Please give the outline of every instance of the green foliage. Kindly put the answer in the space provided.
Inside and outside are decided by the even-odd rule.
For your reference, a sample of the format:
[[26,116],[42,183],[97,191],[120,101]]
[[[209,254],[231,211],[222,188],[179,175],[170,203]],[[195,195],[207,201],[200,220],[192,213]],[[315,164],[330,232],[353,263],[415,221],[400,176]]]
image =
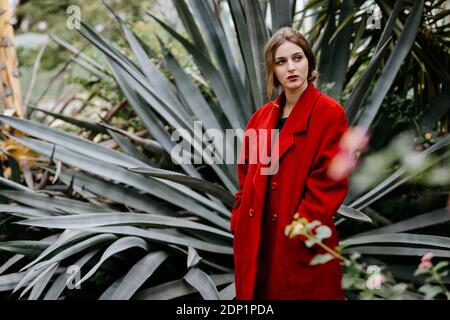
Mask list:
[[[232,0],[223,2],[214,10],[205,2],[192,2],[191,13],[179,1],[176,10],[183,25],[164,18],[146,2],[115,1],[111,11],[124,14],[125,18],[112,20],[108,9],[95,2],[80,3],[84,15],[81,29],[70,34],[64,28],[66,2],[51,2],[45,11],[56,19],[49,24],[51,31],[76,46],[70,54],[88,43],[84,56],[77,57],[77,63],[84,63],[90,73],[68,77],[69,84],[80,84],[87,99],[83,111],[99,112],[95,99],[106,101],[108,111],[126,98],[126,102],[109,121],[113,128],[99,125],[80,114],[63,120],[77,127],[77,136],[56,129],[51,117],[29,120],[1,116],[1,122],[25,134],[3,133],[39,154],[31,168],[21,167],[23,175],[19,178],[17,168],[11,166],[10,176],[29,186],[1,178],[2,216],[12,218],[4,222],[7,232],[3,247],[16,252],[3,256],[0,290],[31,298],[74,298],[86,292],[90,298],[175,299],[197,293],[195,297],[233,299],[233,278],[232,235],[228,232],[230,213],[237,185],[236,166],[204,163],[174,165],[169,156],[175,144],[169,136],[173,129],[183,129],[193,138],[192,122],[197,119],[203,120],[205,129],[243,128],[250,115],[261,105],[265,95],[262,64],[254,53],[261,52],[264,40],[274,31],[264,25],[267,12],[254,0],[244,7]],[[344,105],[352,123],[374,130],[385,124],[375,116],[388,115],[396,128],[384,141],[377,135],[372,136],[372,142],[378,140],[387,149],[376,151],[370,148],[359,156],[362,163],[351,176],[352,192],[338,211],[337,226],[342,233],[340,249],[327,248],[327,254],[317,257],[312,263],[326,263],[331,256],[343,258],[345,270],[343,286],[351,299],[441,298],[447,284],[446,265],[438,263],[425,286],[418,289],[390,271],[400,256],[402,267],[415,267],[415,257],[431,251],[439,259],[450,257],[448,237],[422,231],[426,228],[443,228],[450,218],[442,204],[433,203],[429,214],[419,207],[414,211],[398,212],[392,202],[399,205],[416,185],[434,176],[445,177],[449,136],[435,120],[432,129],[420,133],[421,120],[417,116],[428,104],[444,115],[447,103],[432,104],[431,97],[446,97],[439,90],[448,79],[448,39],[443,36],[450,26],[436,17],[442,27],[423,21],[434,9],[443,12],[440,6],[419,1],[394,8],[384,1],[376,1],[383,11],[383,30],[365,30],[363,1],[353,1],[353,19],[344,19],[336,9],[322,5],[322,1],[309,1],[308,6],[317,18],[307,36],[317,51],[324,80],[318,86],[338,98]],[[320,245],[331,233],[317,221],[307,222],[298,216],[286,230],[288,234],[306,236],[307,246]],[[67,272],[72,264],[83,266],[81,278],[97,265],[98,269],[76,294],[65,287]],[[297,25],[303,24],[285,2],[272,18],[275,26],[283,23],[283,17]],[[406,140],[396,139],[408,119],[417,119],[418,132],[414,146],[414,136],[402,135]],[[428,48],[438,49],[443,66],[436,67],[434,60],[427,58]],[[60,64],[68,52],[61,49],[46,68]],[[119,127],[129,133],[146,129],[146,136],[125,135],[113,127]],[[320,38],[327,22],[341,25],[336,30],[328,28]],[[446,187],[450,180],[441,178],[435,185]],[[31,1],[27,11],[29,16],[38,2]],[[94,30],[97,24],[109,26],[102,32]],[[385,226],[369,224],[378,218]],[[362,259],[375,258],[379,263],[368,263]],[[381,287],[371,290],[367,282]],[[224,22],[235,27],[230,33]],[[344,1],[346,13],[351,1]],[[431,80],[424,77],[425,72],[432,74]],[[325,63],[331,54],[333,64]],[[16,242],[20,238],[34,242]],[[38,19],[30,25],[37,26]]]
[[386,113],[388,118],[392,120],[393,127],[395,127],[401,124],[409,123],[412,121],[417,121],[417,116],[414,111],[414,105],[413,100],[405,97],[401,97],[396,95],[387,95],[380,110],[380,115]]

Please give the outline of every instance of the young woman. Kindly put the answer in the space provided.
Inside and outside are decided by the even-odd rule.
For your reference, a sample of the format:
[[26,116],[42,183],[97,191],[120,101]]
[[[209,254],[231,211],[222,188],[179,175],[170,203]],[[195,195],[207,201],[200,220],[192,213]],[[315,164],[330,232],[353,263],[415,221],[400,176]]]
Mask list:
[[[250,143],[244,138],[238,169],[240,187],[235,196],[236,201],[232,211],[230,230],[234,235],[234,251],[236,299],[344,299],[341,284],[342,275],[339,261],[334,259],[326,263],[313,266],[308,264],[315,255],[325,253],[318,245],[308,248],[301,237],[288,238],[284,233],[285,227],[291,223],[295,212],[309,221],[317,220],[332,229],[332,236],[323,242],[332,248],[339,244],[333,217],[348,192],[348,178],[335,182],[326,173],[331,160],[338,151],[340,138],[348,128],[346,114],[339,103],[317,90],[313,83],[317,76],[315,57],[306,39],[294,29],[286,27],[277,31],[267,43],[264,52],[269,98],[280,85],[283,90],[276,99],[260,107],[249,120],[245,135],[249,137],[252,131],[258,133],[257,143]],[[261,160],[253,161],[255,153],[261,153],[266,146],[271,154],[270,163]],[[268,135],[267,141],[260,132],[279,129],[279,135]],[[268,174],[269,166],[277,169]]]

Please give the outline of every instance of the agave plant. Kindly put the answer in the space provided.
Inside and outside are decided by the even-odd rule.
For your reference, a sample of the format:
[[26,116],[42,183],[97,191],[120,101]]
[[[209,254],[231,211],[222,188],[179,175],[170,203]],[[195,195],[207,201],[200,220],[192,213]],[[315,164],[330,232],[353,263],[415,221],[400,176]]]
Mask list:
[[[295,12],[295,1],[269,1],[269,6],[256,0],[227,0],[214,7],[210,1],[173,1],[188,36],[182,34],[150,12],[146,12],[190,54],[212,99],[208,99],[168,47],[161,40],[159,51],[146,45],[127,22],[115,16],[132,53],[129,57],[83,22],[78,32],[102,53],[104,59],[100,62],[79,54],[76,60],[95,76],[116,84],[149,133],[143,138],[105,123],[94,123],[46,111],[48,115],[73,124],[95,135],[109,135],[120,148],[113,149],[35,121],[0,116],[5,128],[14,128],[27,136],[3,133],[41,156],[34,164],[35,175],[42,172],[39,184],[22,185],[15,165],[15,181],[0,178],[3,203],[0,207],[6,225],[17,230],[0,243],[0,248],[12,254],[0,268],[0,291],[11,291],[19,297],[54,299],[87,296],[102,299],[171,299],[188,296],[209,299],[234,299],[232,236],[228,230],[233,194],[238,190],[235,164],[223,164],[226,155],[218,141],[210,141],[195,130],[194,121],[202,120],[203,129],[242,129],[249,117],[266,99],[261,52],[271,32],[281,26],[301,23],[302,15]],[[385,5],[390,18],[381,33],[364,30],[362,23],[352,19],[357,8],[363,4],[345,0],[340,8],[330,0],[325,13],[315,9],[316,22],[308,36],[316,48],[320,60],[321,86],[342,99],[352,124],[374,130],[376,117],[384,100],[409,73],[402,64],[405,59],[417,58],[413,51],[422,31],[421,20],[425,16],[424,1],[415,1],[413,6],[401,3],[392,9]],[[397,270],[397,277],[408,277],[405,271],[415,263],[410,260],[400,264],[389,259],[398,256],[417,257],[431,251],[438,258],[449,258],[450,239],[442,236],[411,233],[415,230],[447,222],[450,217],[444,208],[428,213],[409,215],[404,219],[379,228],[381,218],[369,207],[436,163],[435,160],[412,174],[407,164],[391,169],[391,174],[372,186],[353,190],[338,211],[337,225],[341,230],[345,253],[357,252]],[[171,139],[175,129],[204,162],[201,166],[190,163],[163,167],[153,160],[169,156],[178,142]],[[430,101],[418,121],[419,126],[434,127],[448,109],[445,99],[448,91],[442,91],[441,95]],[[448,158],[449,136],[440,134],[432,146],[420,153],[420,157],[426,160],[437,154],[440,162]],[[228,153],[240,137],[238,133],[235,137],[225,137],[224,144]],[[214,159],[202,150],[211,143],[217,151]],[[19,240],[15,235],[30,232],[36,240]],[[448,25],[440,25],[437,32],[447,33]],[[406,19],[398,13],[406,8],[410,11]],[[360,53],[364,37],[371,40]],[[68,50],[77,51],[62,41],[57,41]],[[305,8],[310,9],[319,4],[311,2]],[[272,15],[268,26],[266,16],[269,11]],[[234,35],[228,29],[231,24]]]

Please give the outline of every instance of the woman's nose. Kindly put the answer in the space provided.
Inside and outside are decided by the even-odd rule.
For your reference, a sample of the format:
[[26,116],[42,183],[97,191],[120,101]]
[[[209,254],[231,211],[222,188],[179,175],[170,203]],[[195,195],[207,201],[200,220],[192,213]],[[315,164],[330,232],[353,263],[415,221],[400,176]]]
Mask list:
[[288,71],[295,70],[295,68],[292,60],[289,59],[288,62]]

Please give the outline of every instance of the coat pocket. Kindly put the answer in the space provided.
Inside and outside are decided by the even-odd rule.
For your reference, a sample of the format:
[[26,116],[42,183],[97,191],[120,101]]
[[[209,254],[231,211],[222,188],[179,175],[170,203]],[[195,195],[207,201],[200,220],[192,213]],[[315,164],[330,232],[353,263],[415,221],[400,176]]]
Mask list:
[[314,248],[310,248],[306,246],[305,242],[299,237],[295,237],[288,240],[290,242],[289,246],[292,253],[291,258],[292,265],[301,267],[310,266],[311,261],[318,252],[318,249]]

